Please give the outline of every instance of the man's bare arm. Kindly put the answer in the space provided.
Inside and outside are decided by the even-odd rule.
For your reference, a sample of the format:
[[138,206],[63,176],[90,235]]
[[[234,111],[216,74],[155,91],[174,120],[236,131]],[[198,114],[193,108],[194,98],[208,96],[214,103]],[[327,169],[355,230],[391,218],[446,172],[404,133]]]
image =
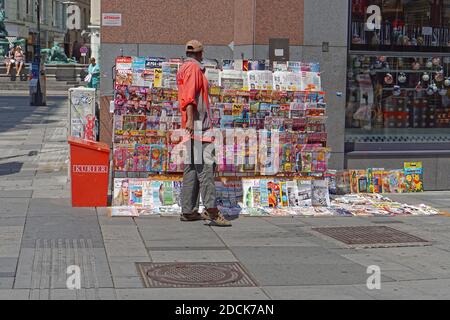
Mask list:
[[186,129],[191,136],[195,135],[194,134],[194,110],[195,106],[193,104],[189,104],[186,109],[187,119],[186,125]]

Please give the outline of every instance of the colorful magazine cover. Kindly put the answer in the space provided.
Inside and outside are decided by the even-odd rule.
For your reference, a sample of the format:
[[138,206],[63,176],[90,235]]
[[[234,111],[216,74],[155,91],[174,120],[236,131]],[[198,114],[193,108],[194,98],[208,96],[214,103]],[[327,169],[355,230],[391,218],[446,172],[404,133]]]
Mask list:
[[269,194],[267,186],[269,182],[268,180],[262,179],[259,181],[260,197],[260,203],[261,207],[268,208],[269,208]]
[[116,144],[114,148],[113,156],[114,170],[118,172],[122,172],[127,170],[128,156],[129,155],[128,150],[129,147],[125,146],[121,146]]
[[141,179],[130,179],[129,182],[129,195],[130,193],[129,200],[129,205],[132,206],[138,207],[142,207],[142,202],[143,188],[142,190],[143,184],[143,180]]
[[304,91],[321,91],[322,89],[321,78],[320,73],[314,72],[301,72],[301,90]]
[[349,194],[351,193],[350,182],[350,175],[349,171],[345,170],[346,171],[338,171],[336,175],[336,191],[338,195],[344,195]]
[[326,180],[313,180],[312,183],[312,199],[311,197],[312,206],[317,207],[329,207],[331,204],[329,190],[328,185]]
[[384,180],[383,187],[384,193],[404,193],[406,189],[406,183],[405,179],[404,170],[389,170],[391,171],[386,171],[384,176],[383,182]]
[[178,86],[177,81],[177,74],[180,67],[180,63],[174,62],[163,62],[162,65],[162,87],[164,88],[177,89]]
[[250,71],[255,70],[260,71],[269,70],[270,64],[270,60],[249,60],[248,62],[248,66],[247,71]]
[[162,145],[151,145],[150,148],[150,167],[148,171],[156,173],[162,173],[164,168],[164,163],[165,159],[164,154],[164,146]]
[[289,207],[289,194],[287,186],[286,181],[281,181],[280,184],[280,191],[281,207]]
[[173,181],[164,181],[162,185],[162,191],[160,188],[160,193],[162,197],[162,202],[164,206],[172,206],[176,203],[174,195],[174,192]]
[[160,207],[163,206],[163,198],[161,194],[161,187],[163,186],[163,182],[159,181],[152,181],[151,185],[152,187],[152,199],[153,205],[155,209],[159,210]]
[[128,179],[121,179],[117,178],[113,180],[115,181],[114,182],[113,201],[112,206],[117,207],[129,206],[129,183]]
[[367,193],[367,174],[366,170],[350,170],[350,190],[352,194],[355,194],[363,192],[363,193]]
[[116,80],[116,85],[124,86],[128,86],[132,85],[133,80],[132,63],[132,57],[118,57],[116,60],[116,75],[115,82]]
[[405,176],[406,184],[406,193],[419,193],[424,191],[423,184],[423,162],[405,162],[404,167]]
[[242,183],[243,189],[243,208],[253,208],[254,206],[254,187],[257,183],[259,185],[259,180],[243,179]]
[[148,77],[146,80],[146,73],[145,75],[146,67],[146,58],[144,57],[133,57],[132,62],[132,84],[133,86],[146,87],[150,87],[152,84],[152,82],[148,81]]
[[279,182],[275,181],[269,181],[267,185],[269,207],[272,208],[281,208],[282,206],[282,201],[281,186]]
[[134,170],[132,171],[139,172],[146,172],[150,171],[150,146],[137,144],[135,147],[134,160]]
[[384,193],[383,188],[383,176],[385,171],[384,169],[374,168],[372,171],[372,193],[380,194]]

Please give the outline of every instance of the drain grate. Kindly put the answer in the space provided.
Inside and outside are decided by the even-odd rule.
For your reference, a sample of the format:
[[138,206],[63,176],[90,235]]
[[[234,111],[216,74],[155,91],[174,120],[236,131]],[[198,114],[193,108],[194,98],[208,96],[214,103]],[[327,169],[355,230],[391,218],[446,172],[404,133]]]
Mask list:
[[239,263],[136,263],[138,270],[147,288],[193,288],[216,287],[255,287],[256,283],[245,271]]
[[337,227],[317,228],[313,228],[313,230],[322,234],[349,245],[381,245],[385,244],[389,245],[394,244],[426,244],[430,242],[407,233],[384,226],[364,226],[362,227]]

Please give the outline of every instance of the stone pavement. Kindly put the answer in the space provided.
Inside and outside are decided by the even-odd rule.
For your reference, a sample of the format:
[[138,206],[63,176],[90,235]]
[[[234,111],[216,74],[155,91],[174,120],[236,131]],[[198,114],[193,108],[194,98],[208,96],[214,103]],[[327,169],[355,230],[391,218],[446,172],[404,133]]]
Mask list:
[[[47,107],[29,107],[27,97],[0,96],[0,299],[228,299],[449,299],[450,292],[450,217],[348,218],[240,218],[230,229],[217,229],[206,226],[202,222],[181,224],[176,217],[120,218],[109,218],[105,209],[73,209],[70,204],[70,186],[67,179],[67,100],[63,97],[51,97]],[[136,269],[135,262],[240,262],[258,284],[252,288],[146,289]],[[432,246],[367,249],[349,248],[310,232],[313,226],[376,226],[385,225],[423,238],[432,242]],[[426,203],[450,212],[450,192],[432,192],[415,195],[397,195],[395,199],[413,204]],[[67,266],[76,265],[81,268],[82,289],[71,291],[66,288]],[[382,273],[382,290],[368,290],[367,285],[367,266],[378,265]]]

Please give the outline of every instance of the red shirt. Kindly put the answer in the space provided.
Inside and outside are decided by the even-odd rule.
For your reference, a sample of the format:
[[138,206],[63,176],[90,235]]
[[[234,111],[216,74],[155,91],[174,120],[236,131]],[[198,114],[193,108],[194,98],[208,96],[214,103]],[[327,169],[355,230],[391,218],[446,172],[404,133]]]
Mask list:
[[202,131],[206,131],[212,128],[209,109],[209,99],[208,90],[209,86],[208,81],[203,71],[202,65],[194,59],[188,58],[185,63],[181,66],[177,75],[178,91],[178,96],[179,104],[182,115],[182,128],[186,128],[187,116],[187,106],[191,104],[194,106],[194,122],[201,121],[202,125]]

